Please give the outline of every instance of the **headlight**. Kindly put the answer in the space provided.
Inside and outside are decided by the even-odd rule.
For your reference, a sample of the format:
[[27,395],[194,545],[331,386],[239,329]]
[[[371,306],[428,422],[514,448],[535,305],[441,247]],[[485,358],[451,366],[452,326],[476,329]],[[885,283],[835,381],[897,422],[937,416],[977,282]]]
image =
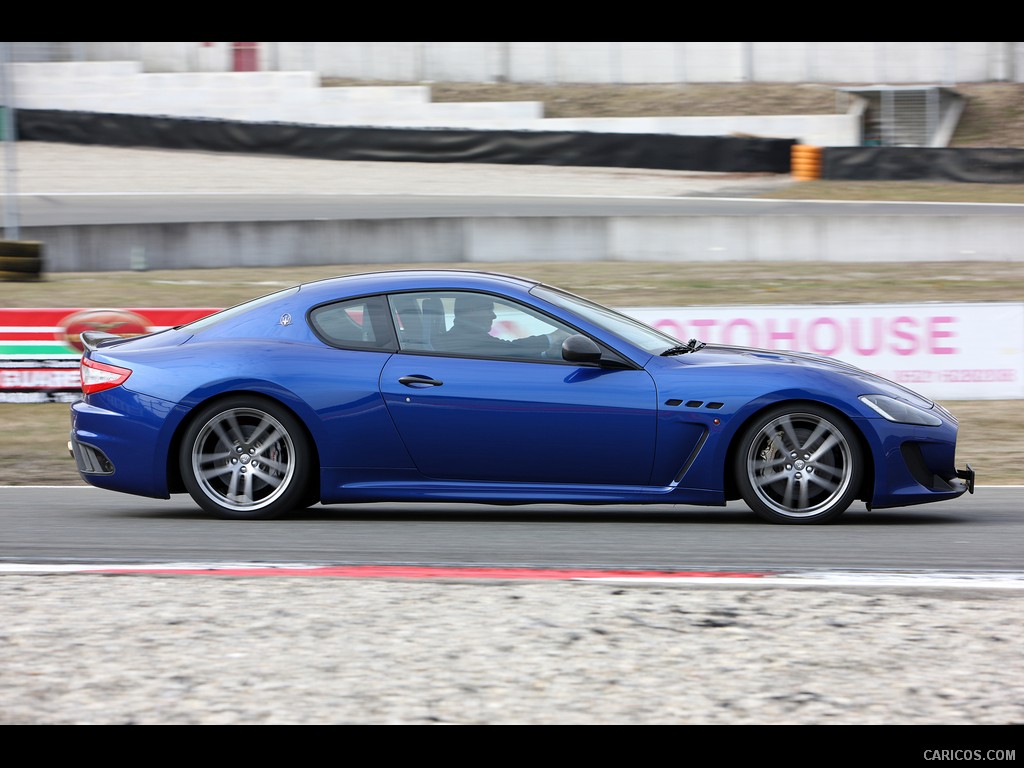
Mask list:
[[866,395],[859,398],[863,403],[889,421],[897,423],[927,426],[942,426],[942,420],[934,414],[922,409],[891,397],[880,395]]

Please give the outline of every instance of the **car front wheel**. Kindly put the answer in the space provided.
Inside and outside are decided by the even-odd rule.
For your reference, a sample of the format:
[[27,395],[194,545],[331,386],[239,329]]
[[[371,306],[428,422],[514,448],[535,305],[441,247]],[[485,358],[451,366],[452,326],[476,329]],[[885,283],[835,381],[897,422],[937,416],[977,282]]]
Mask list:
[[303,506],[310,493],[310,450],[301,424],[290,412],[273,402],[261,398],[235,397],[212,404],[198,413],[187,430],[181,447],[180,464],[185,485],[192,498],[206,511],[227,519],[271,519]]
[[819,524],[832,522],[845,512],[858,495],[864,471],[862,451],[852,427],[837,414],[815,405],[803,404],[777,408],[761,416],[744,432],[736,458],[736,478],[742,498],[753,511],[767,521],[784,524]]

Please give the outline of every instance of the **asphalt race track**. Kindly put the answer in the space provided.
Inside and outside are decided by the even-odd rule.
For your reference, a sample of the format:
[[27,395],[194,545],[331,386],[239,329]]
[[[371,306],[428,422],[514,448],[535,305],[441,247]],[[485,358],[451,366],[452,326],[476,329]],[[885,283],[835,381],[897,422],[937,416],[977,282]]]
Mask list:
[[943,572],[1022,571],[1024,546],[1024,488],[979,488],[976,494],[952,502],[871,512],[856,504],[837,525],[805,527],[772,526],[760,522],[739,503],[724,509],[689,507],[612,507],[437,505],[391,504],[317,507],[280,521],[248,523],[220,521],[206,516],[185,495],[166,501],[137,498],[86,487],[42,488],[0,487],[0,563],[298,563],[322,565],[372,564],[654,570],[808,569]]

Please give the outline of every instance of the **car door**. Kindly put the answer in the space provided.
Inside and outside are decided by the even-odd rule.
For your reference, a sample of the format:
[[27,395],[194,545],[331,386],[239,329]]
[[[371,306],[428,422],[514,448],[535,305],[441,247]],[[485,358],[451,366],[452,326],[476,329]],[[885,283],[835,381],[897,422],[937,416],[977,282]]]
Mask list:
[[[640,486],[649,483],[656,441],[657,401],[654,383],[647,371],[630,367],[607,368],[569,364],[560,358],[560,339],[577,331],[522,304],[498,297],[433,292],[403,295],[391,299],[402,349],[385,364],[380,384],[382,395],[402,438],[419,471],[432,479],[461,481]],[[460,349],[465,337],[452,338],[451,332],[457,329],[456,305],[471,299],[493,303],[495,317],[490,334],[510,344],[486,349],[478,341]],[[533,340],[548,335],[557,342],[542,351]]]

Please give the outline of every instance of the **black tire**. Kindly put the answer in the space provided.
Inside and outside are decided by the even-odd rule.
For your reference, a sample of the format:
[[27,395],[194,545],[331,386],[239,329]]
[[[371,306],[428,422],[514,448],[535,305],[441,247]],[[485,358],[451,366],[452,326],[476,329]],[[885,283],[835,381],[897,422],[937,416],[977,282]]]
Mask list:
[[791,404],[775,408],[759,416],[742,434],[736,454],[735,477],[743,500],[761,519],[780,524],[823,524],[833,522],[841,516],[859,495],[864,472],[863,453],[853,427],[842,417],[829,409],[811,404]]
[[0,272],[6,272],[18,274],[38,276],[42,272],[43,261],[38,257],[0,255]]
[[0,270],[0,281],[5,282],[37,282],[42,279],[41,275],[37,273],[14,272],[12,271]]
[[321,500],[319,484],[311,480],[307,486],[306,492],[296,509],[296,511],[308,509],[319,505]]
[[7,257],[27,258],[40,259],[43,253],[43,243],[39,241],[24,241],[0,240],[0,259]]
[[273,401],[251,396],[235,396],[206,406],[194,416],[184,436],[179,456],[183,481],[189,493],[201,508],[223,519],[254,520],[273,519],[293,510],[303,508],[310,497],[313,472],[311,452],[303,426],[289,411]]

